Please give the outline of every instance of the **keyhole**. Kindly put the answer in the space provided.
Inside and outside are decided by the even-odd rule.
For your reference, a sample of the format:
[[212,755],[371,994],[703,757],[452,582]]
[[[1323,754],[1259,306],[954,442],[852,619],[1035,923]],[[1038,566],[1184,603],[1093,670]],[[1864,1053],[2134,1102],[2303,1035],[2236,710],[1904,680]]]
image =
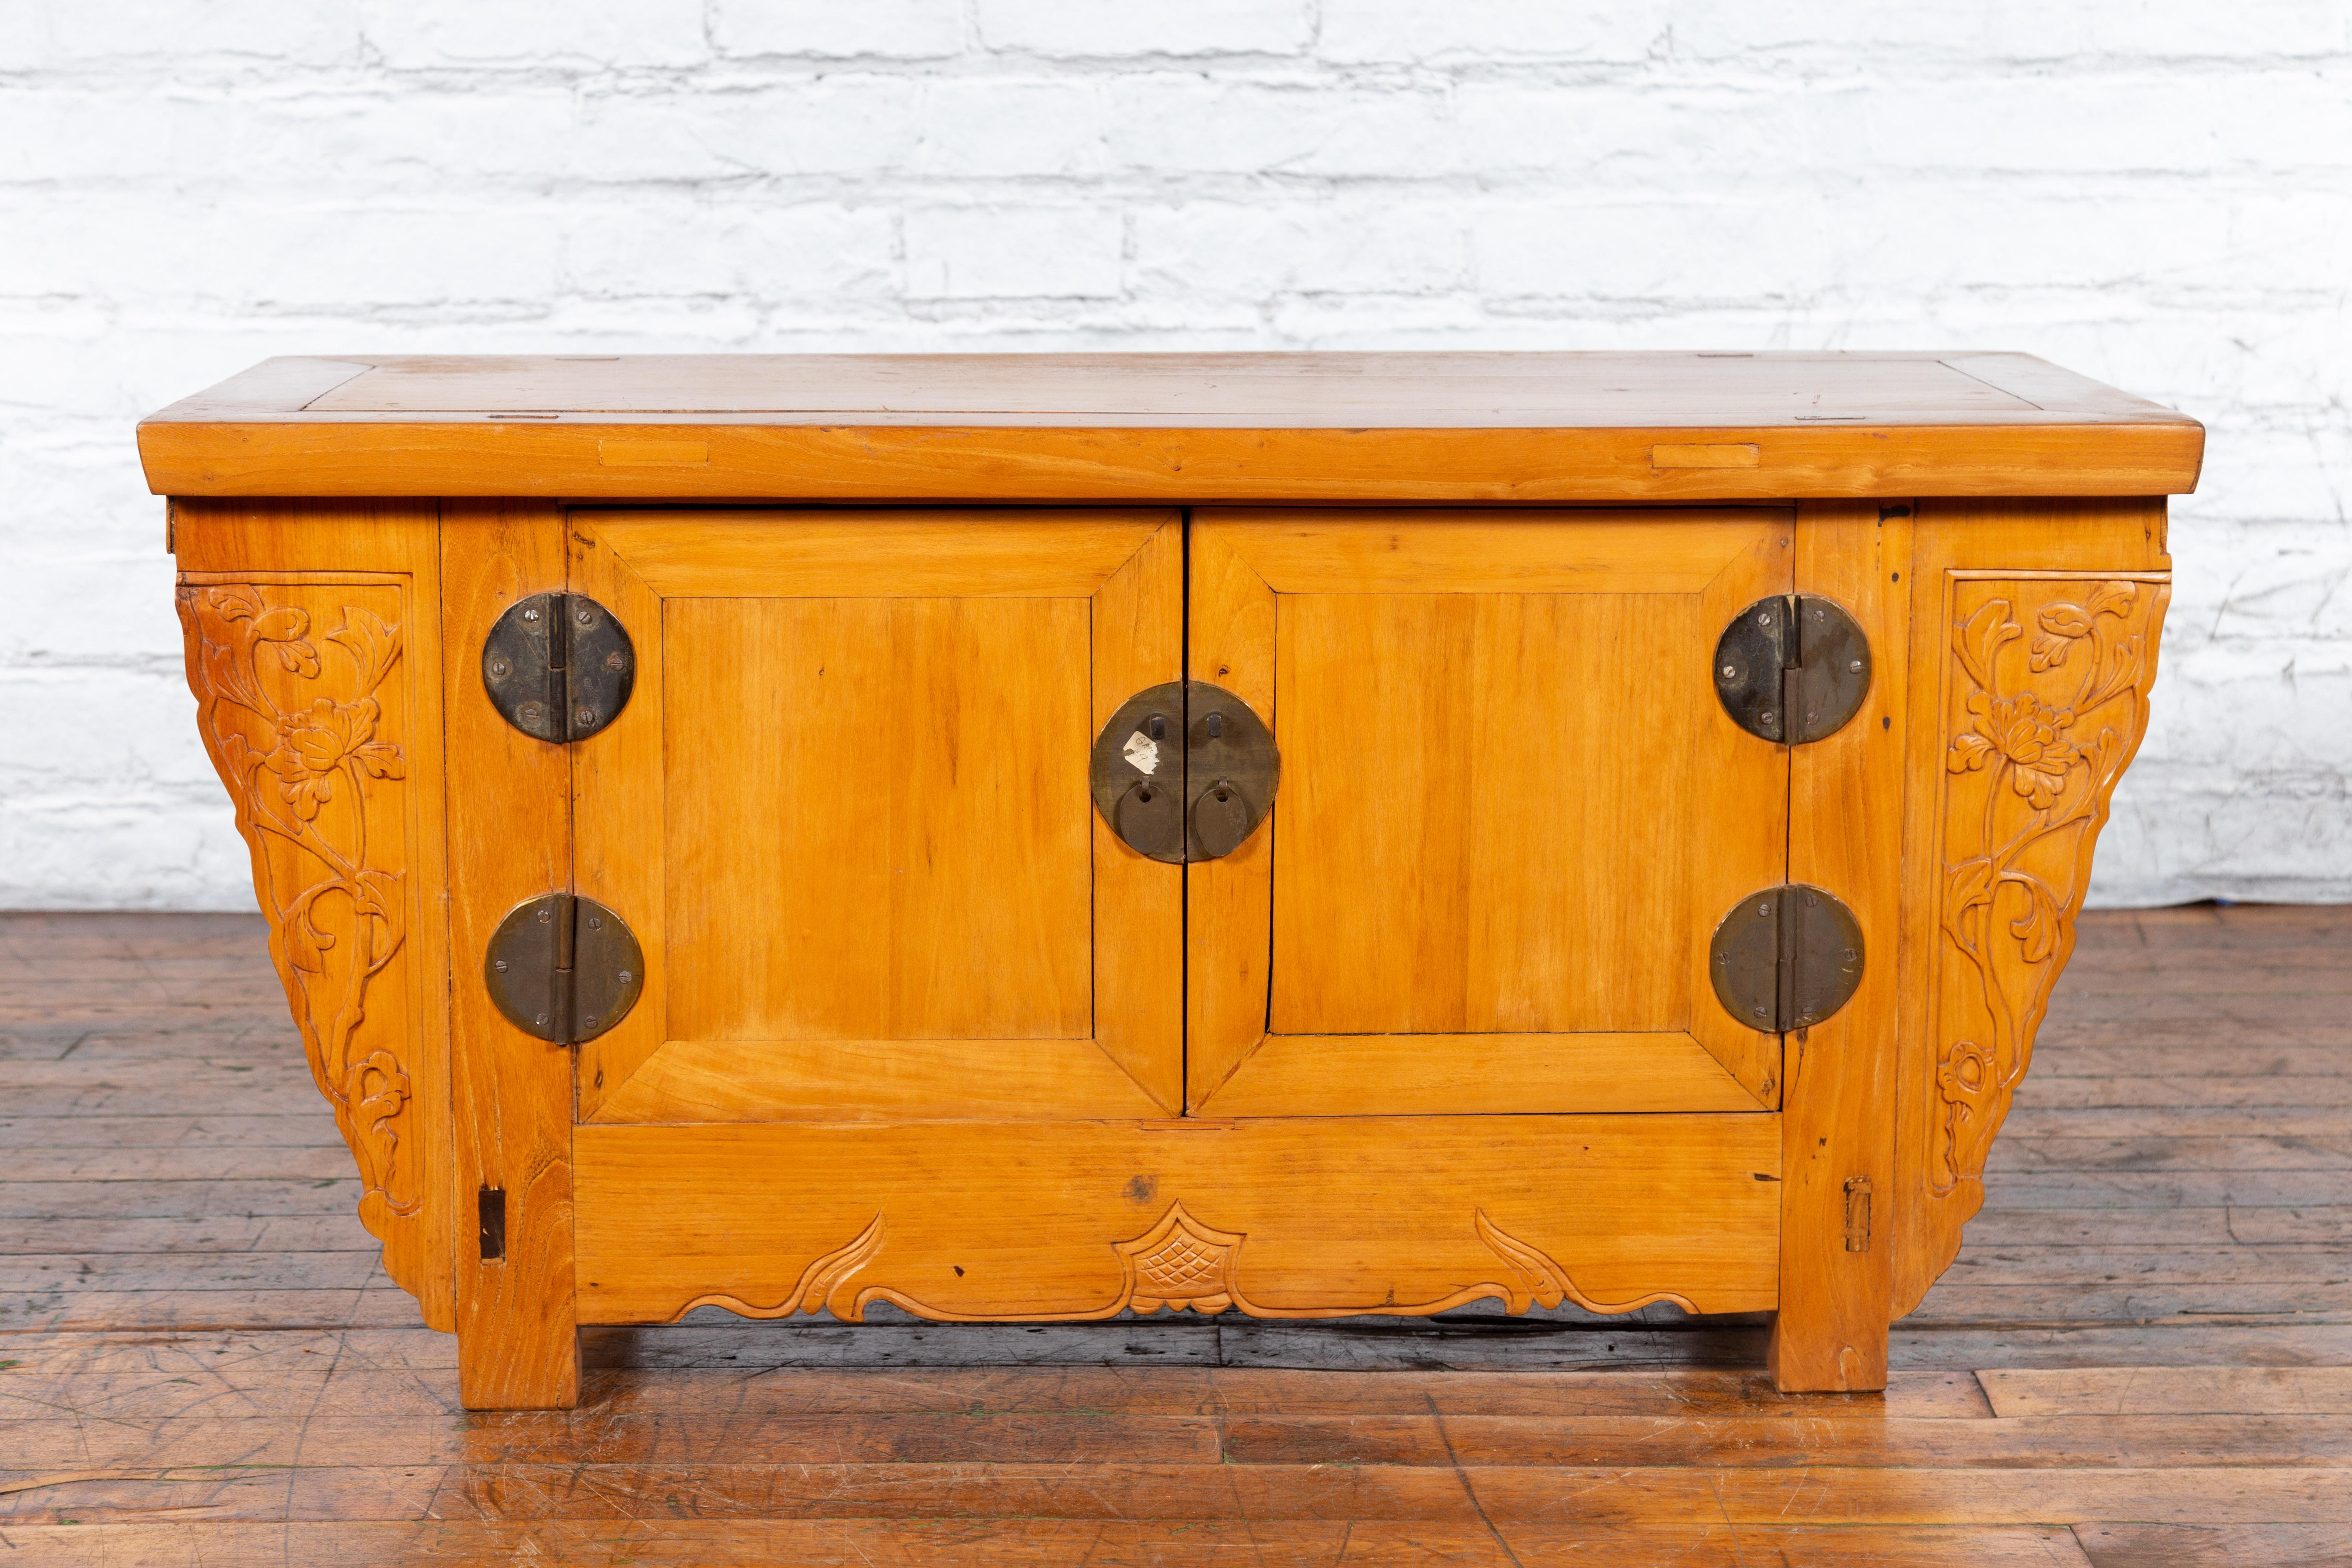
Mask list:
[[1206,725],[1208,736],[1214,739],[1221,737],[1223,716],[1221,712],[1213,712],[1208,716]]

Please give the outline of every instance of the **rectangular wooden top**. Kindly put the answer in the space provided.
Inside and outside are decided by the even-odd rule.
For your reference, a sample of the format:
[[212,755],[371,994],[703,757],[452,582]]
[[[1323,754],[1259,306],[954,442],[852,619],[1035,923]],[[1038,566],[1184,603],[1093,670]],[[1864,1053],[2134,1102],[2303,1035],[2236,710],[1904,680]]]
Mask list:
[[2204,431],[2190,418],[2019,353],[1325,353],[277,358],[142,421],[139,443],[152,489],[175,495],[515,495],[626,499],[1565,501],[1937,495],[2155,495],[2194,489]]

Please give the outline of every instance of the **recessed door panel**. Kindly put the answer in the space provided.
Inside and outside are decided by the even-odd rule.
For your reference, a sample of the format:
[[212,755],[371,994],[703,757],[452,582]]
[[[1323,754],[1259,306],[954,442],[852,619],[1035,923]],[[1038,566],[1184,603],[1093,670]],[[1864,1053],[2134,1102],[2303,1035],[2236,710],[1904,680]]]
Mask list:
[[1717,1005],[1706,973],[1707,932],[1734,899],[1780,879],[1786,854],[1786,751],[1739,731],[1716,698],[1710,659],[1721,625],[1753,600],[1790,589],[1792,518],[1784,508],[1664,512],[1200,512],[1193,525],[1192,669],[1262,704],[1282,750],[1282,788],[1265,828],[1236,857],[1192,868],[1192,1104],[1216,1115],[1762,1109],[1777,1103],[1778,1037],[1738,1026]]
[[777,511],[574,513],[572,581],[627,623],[640,650],[636,696],[607,731],[573,744],[578,889],[624,913],[646,950],[645,999],[621,1026],[581,1049],[581,1115],[603,1121],[935,1119],[1166,1115],[1181,1103],[1181,869],[1139,858],[1100,826],[1087,793],[1087,760],[1096,728],[1127,691],[1181,673],[1181,530],[1171,512]]
[[1466,1033],[1680,1029],[1686,1024],[1685,921],[1695,727],[1638,721],[1669,709],[1682,682],[1673,651],[1700,638],[1695,603],[1595,595],[1294,595],[1277,601],[1277,739],[1290,773],[1277,862],[1271,1027],[1279,1034]]
[[1086,685],[1064,674],[1087,663],[1087,606],[1082,599],[682,599],[665,607],[670,747],[665,771],[672,1033],[690,1040],[1084,1038],[1091,1034],[1089,823],[1066,804],[1085,792],[1088,731]]

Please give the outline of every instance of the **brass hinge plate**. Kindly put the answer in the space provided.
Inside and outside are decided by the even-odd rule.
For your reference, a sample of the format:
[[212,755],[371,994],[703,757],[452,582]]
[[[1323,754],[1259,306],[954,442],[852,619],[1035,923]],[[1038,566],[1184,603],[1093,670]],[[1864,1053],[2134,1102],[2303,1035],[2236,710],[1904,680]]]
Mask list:
[[635,677],[634,644],[626,629],[608,609],[585,595],[547,592],[519,600],[499,616],[485,641],[482,657],[483,683],[492,703],[512,726],[540,740],[560,743],[583,739],[609,726],[629,701]]
[[1139,692],[1117,709],[1097,737],[1088,779],[1095,805],[1112,831],[1139,854],[1171,864],[1212,859],[1232,853],[1252,836],[1268,814],[1278,784],[1281,762],[1272,736],[1262,720],[1234,694],[1204,681],[1165,682]]
[[643,992],[645,966],[641,946],[621,916],[594,900],[553,892],[524,902],[509,911],[491,936],[485,957],[483,977],[499,1011],[524,1033],[555,1044],[574,1045],[592,1039],[617,1025],[634,1006]]
[[1739,1023],[1764,1033],[1810,1027],[1830,1016],[1852,998],[1863,974],[1864,959],[1862,928],[1851,909],[1828,890],[1802,884],[1789,884],[1751,893],[1721,920],[1710,942],[1709,971],[1718,1000]]
[[1745,731],[1770,742],[1803,744],[1822,740],[1843,727],[1860,709],[1871,684],[1872,660],[1867,637],[1852,616],[1834,602],[1818,595],[1775,595],[1749,605],[1723,630],[1716,649],[1714,673],[1717,695],[1729,717]]

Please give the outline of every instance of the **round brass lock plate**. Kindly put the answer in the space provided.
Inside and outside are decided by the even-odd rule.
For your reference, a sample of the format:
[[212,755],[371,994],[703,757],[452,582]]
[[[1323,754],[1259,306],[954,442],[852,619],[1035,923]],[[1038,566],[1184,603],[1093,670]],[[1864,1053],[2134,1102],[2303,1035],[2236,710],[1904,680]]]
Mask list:
[[1136,693],[1115,711],[1099,732],[1090,758],[1089,781],[1094,805],[1115,834],[1139,855],[1170,864],[1220,858],[1244,844],[1269,815],[1279,780],[1279,758],[1271,733],[1257,714],[1235,694],[1206,682],[1165,682]]

